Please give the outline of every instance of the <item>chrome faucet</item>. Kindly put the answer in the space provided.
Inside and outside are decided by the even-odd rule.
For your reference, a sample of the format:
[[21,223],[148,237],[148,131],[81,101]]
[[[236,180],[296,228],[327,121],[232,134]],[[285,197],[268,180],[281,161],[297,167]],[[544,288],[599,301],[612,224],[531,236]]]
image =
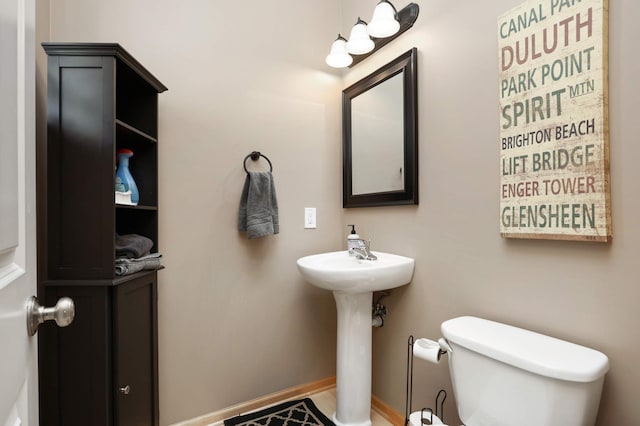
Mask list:
[[370,247],[371,241],[366,241],[362,239],[357,240],[357,247],[351,247],[348,254],[355,255],[357,259],[366,260],[371,260],[369,261],[377,260],[377,256],[370,252]]

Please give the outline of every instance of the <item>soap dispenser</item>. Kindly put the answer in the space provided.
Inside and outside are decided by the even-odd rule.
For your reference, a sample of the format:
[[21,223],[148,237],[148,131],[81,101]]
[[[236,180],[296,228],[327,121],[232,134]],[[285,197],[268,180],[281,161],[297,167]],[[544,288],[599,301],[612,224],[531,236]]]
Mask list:
[[356,225],[346,225],[352,228],[350,232],[347,237],[347,247],[350,255],[351,253],[352,255],[352,249],[361,247],[360,246],[360,236],[356,233],[355,226]]

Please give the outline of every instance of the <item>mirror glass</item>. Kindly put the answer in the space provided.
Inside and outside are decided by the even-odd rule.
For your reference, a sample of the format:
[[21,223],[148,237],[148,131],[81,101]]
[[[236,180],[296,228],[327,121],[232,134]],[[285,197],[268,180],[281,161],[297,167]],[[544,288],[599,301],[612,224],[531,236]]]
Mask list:
[[343,91],[343,207],[361,207],[418,203],[417,178],[417,91],[416,77],[417,56],[414,48]]
[[351,120],[352,180],[352,194],[357,195],[380,192],[404,190],[403,168],[404,164],[404,147],[402,143],[389,143],[389,141],[403,141],[403,124],[403,83],[402,74],[396,74],[378,85],[374,90],[369,90],[357,96],[351,100]]

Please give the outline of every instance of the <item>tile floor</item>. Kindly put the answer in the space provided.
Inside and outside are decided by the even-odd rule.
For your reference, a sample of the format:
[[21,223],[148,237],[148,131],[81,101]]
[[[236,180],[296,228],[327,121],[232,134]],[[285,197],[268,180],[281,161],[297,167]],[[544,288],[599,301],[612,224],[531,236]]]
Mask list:
[[[329,418],[331,418],[336,408],[336,390],[335,388],[308,395],[308,396],[321,411]],[[372,426],[394,426],[373,409],[371,414]],[[208,426],[223,426],[223,421],[209,424]],[[298,399],[297,397],[292,399]]]

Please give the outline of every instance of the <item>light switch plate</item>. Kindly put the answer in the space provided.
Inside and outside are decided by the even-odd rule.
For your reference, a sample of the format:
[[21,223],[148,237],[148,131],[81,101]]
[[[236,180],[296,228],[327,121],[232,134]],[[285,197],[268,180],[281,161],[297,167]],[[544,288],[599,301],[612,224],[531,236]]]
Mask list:
[[317,227],[316,224],[316,208],[314,207],[305,207],[304,210],[304,228],[307,229],[314,229]]

